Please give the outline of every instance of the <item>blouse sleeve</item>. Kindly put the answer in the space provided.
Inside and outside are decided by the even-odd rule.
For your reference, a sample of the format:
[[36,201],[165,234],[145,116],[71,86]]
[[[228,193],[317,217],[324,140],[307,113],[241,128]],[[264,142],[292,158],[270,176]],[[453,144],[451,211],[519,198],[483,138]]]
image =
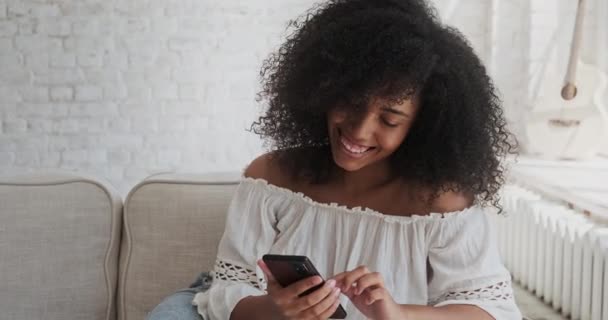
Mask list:
[[262,271],[257,266],[256,262],[264,254],[268,253],[274,241],[277,232],[275,228],[277,220],[272,204],[263,188],[256,188],[255,183],[245,180],[237,188],[228,210],[226,226],[218,248],[218,252],[213,272],[213,281],[209,290],[196,294],[193,303],[204,318],[210,320],[228,320],[232,311],[240,300],[248,296],[257,296],[265,294],[266,285]]
[[478,208],[474,207],[458,213],[449,215],[442,219],[438,219],[431,229],[429,237],[429,305],[440,306],[455,304],[465,304],[474,305],[484,310],[497,320],[521,320],[522,316],[514,300],[511,284],[511,276],[503,265],[499,256],[493,226],[489,220],[488,213]]

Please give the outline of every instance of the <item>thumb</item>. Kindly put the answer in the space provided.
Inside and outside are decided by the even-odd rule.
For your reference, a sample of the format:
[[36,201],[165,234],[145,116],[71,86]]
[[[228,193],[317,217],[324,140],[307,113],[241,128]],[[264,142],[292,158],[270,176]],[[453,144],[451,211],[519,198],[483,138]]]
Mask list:
[[262,259],[261,259],[257,261],[257,264],[263,272],[265,276],[267,282],[269,286],[277,286],[278,284],[276,280],[270,271],[268,267]]

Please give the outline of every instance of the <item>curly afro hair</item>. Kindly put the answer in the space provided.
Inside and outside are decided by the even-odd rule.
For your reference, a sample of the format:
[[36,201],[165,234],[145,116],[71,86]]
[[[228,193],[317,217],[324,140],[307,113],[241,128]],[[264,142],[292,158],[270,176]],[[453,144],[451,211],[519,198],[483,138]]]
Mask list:
[[419,95],[419,111],[403,143],[389,158],[394,173],[430,191],[429,201],[449,190],[473,195],[478,203],[498,206],[498,192],[504,181],[503,156],[516,151],[516,142],[507,129],[500,101],[482,63],[461,33],[440,23],[435,10],[422,0],[332,0],[315,6],[297,19],[289,23],[288,30],[292,30],[283,45],[264,62],[261,72],[262,88],[258,95],[258,102],[268,103],[267,111],[252,125],[251,130],[266,140],[275,152],[277,162],[295,177],[307,179],[314,184],[327,181],[334,166],[328,139],[327,112],[338,105],[346,105],[355,112],[368,105],[374,97],[396,102]]

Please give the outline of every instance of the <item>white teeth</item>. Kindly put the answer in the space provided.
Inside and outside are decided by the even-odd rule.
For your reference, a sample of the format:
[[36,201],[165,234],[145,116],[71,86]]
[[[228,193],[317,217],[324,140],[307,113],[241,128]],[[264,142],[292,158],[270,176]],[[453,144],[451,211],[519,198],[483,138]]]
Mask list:
[[351,144],[344,137],[340,137],[342,138],[340,139],[345,148],[349,151],[353,153],[363,153],[369,150],[371,148],[369,147],[363,147]]

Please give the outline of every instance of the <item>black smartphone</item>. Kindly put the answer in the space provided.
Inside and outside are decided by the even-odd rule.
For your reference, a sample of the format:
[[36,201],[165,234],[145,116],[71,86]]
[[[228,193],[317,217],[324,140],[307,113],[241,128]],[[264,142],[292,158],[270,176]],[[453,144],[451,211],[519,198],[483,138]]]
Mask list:
[[[284,255],[274,255],[268,254],[263,256],[263,260],[268,267],[274,277],[280,285],[284,287],[303,279],[314,276],[318,276],[323,278],[316,269],[313,264],[306,256]],[[343,307],[340,304],[330,319],[345,319],[347,315]],[[316,290],[324,285],[324,279],[322,283],[308,290],[299,296],[304,296]]]

